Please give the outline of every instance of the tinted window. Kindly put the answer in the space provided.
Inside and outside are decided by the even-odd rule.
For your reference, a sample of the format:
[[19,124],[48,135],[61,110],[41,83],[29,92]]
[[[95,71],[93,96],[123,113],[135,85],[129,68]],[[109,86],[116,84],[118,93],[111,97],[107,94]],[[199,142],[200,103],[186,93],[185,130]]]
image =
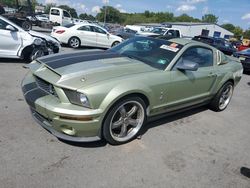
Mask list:
[[213,54],[212,50],[206,48],[198,47],[192,47],[185,51],[181,57],[178,61],[175,66],[181,64],[186,61],[191,61],[196,63],[200,66],[198,67],[206,67],[213,66]]
[[161,34],[163,34],[167,31],[166,30],[162,28],[156,28],[151,31],[154,33],[163,35]]
[[52,9],[51,11],[51,15],[55,15],[59,16],[60,15],[60,11],[56,9]]
[[69,24],[67,24],[63,27],[70,28],[74,26],[76,25],[72,23]]
[[151,38],[141,37],[135,37],[126,41],[115,47],[109,50],[128,57],[134,59],[138,60],[153,67],[163,70],[166,68],[176,55],[183,46],[179,44],[171,42],[170,41]]
[[94,31],[98,33],[106,34],[106,31],[105,31],[98,27],[93,27]]
[[63,16],[66,17],[70,18],[71,17],[68,12],[64,11],[63,12]]
[[87,26],[83,26],[79,28],[78,29],[78,30],[87,31],[92,31],[90,26],[86,25]]
[[8,25],[5,21],[1,20],[0,21],[0,29],[6,29],[7,24]]

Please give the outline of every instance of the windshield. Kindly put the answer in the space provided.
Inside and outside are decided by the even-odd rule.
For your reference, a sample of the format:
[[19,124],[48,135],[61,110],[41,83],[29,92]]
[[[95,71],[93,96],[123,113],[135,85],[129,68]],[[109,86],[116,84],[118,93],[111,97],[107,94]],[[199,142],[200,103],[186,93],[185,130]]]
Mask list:
[[138,60],[155,68],[157,68],[163,70],[165,69],[177,54],[179,51],[183,46],[166,40],[163,40],[145,37],[134,37],[124,42],[119,45],[112,48],[109,51],[115,52],[125,56],[131,58]]
[[163,35],[166,31],[166,29],[160,28],[154,28],[151,32],[158,34],[159,34]]

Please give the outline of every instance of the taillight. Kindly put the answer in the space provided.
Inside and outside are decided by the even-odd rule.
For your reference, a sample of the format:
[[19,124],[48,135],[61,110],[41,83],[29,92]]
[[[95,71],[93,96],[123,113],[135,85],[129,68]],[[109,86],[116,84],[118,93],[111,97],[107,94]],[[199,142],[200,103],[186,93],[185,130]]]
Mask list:
[[61,34],[65,32],[65,30],[57,30],[56,32],[57,34]]

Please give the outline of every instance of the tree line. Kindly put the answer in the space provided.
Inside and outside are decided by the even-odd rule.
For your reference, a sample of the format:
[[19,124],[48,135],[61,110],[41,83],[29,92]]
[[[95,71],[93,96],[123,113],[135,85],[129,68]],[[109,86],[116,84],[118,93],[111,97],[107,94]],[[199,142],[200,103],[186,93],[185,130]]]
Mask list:
[[[203,15],[201,19],[192,17],[187,14],[183,14],[179,16],[175,16],[172,12],[152,12],[148,10],[142,13],[122,13],[117,9],[111,6],[104,6],[101,8],[99,13],[95,16],[86,13],[82,13],[78,15],[77,11],[73,8],[67,5],[62,5],[58,6],[55,4],[45,4],[45,13],[48,14],[51,7],[58,7],[66,10],[71,13],[72,17],[81,19],[92,20],[96,20],[100,22],[104,22],[105,10],[106,12],[106,22],[111,23],[117,23],[123,25],[143,23],[152,23],[175,22],[196,22],[194,23],[201,22],[212,23],[217,24],[219,19],[216,15],[210,14]],[[234,24],[228,23],[227,24],[223,24],[220,26],[232,32],[238,39],[242,36],[245,38],[250,38],[250,28],[244,31],[241,27],[233,25]],[[1,0],[1,4],[11,7],[16,7],[16,0]],[[23,5],[27,5],[27,0],[19,0],[19,4]],[[31,0],[33,5],[33,9],[36,5],[43,5],[38,3],[37,4],[37,0]]]

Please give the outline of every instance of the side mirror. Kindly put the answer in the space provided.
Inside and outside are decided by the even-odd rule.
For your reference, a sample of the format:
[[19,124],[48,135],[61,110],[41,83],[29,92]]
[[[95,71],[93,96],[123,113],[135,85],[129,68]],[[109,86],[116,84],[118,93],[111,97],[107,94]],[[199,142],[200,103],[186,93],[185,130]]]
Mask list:
[[197,71],[199,67],[200,66],[196,63],[195,62],[184,59],[180,60],[183,61],[176,67],[178,70],[185,71]]
[[16,30],[13,26],[9,25],[7,25],[6,28],[6,30],[8,30],[12,32],[15,32]]

